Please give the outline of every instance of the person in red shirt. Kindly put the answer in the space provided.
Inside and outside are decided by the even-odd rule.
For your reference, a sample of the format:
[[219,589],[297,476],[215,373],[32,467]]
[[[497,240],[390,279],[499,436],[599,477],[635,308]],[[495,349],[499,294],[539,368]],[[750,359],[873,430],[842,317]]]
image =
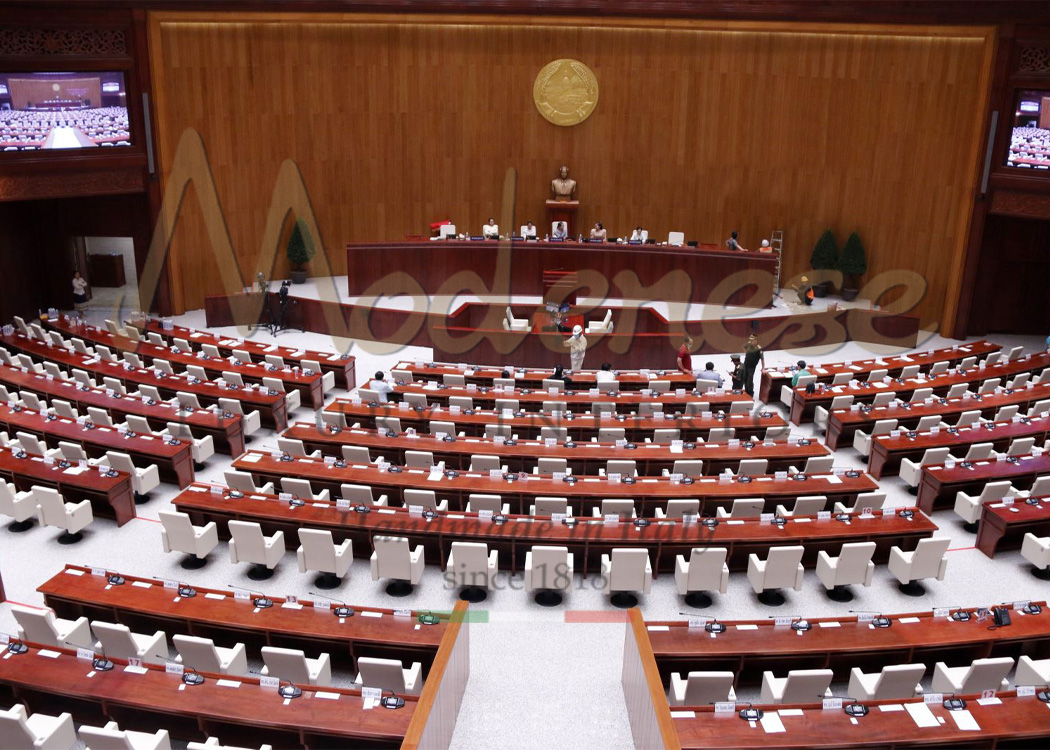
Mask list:
[[691,364],[691,355],[690,351],[694,342],[691,337],[686,336],[678,352],[677,365],[679,371],[692,377],[694,374]]

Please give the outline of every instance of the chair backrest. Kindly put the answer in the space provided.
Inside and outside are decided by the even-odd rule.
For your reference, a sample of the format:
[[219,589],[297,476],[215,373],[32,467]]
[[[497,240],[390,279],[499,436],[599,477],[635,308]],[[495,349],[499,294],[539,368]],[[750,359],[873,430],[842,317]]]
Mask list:
[[22,448],[28,454],[38,456],[44,456],[46,452],[46,447],[41,440],[32,434],[23,432],[17,432],[16,437]]
[[902,664],[885,666],[875,684],[873,700],[910,698],[914,695],[915,687],[922,679],[926,670],[925,664]]
[[182,662],[185,667],[194,669],[198,671],[218,673],[221,671],[221,661],[213,641],[209,639],[179,634],[174,634],[172,640],[176,649],[182,658]]
[[1014,659],[1010,657],[1001,657],[997,658],[983,658],[975,659],[963,679],[961,694],[979,693],[987,689],[1000,689],[1002,681],[1014,666]]
[[703,587],[718,588],[720,583],[722,571],[728,554],[728,549],[720,547],[691,548],[689,559],[689,584],[693,587]]
[[222,371],[222,379],[228,384],[240,387],[244,387],[244,381],[242,376],[240,373],[232,371]]
[[261,650],[262,659],[267,669],[267,675],[300,684],[308,684],[310,679],[310,672],[305,653],[301,650],[264,646]]
[[683,232],[677,232],[673,231],[668,233],[668,245],[675,246],[682,246],[685,242],[684,238],[685,236]]
[[697,401],[690,401],[685,404],[685,415],[696,415],[711,411],[711,407],[709,402]]
[[[105,727],[93,727],[85,725],[80,728],[79,734],[81,739],[85,744],[88,750],[135,750],[143,745],[133,745],[126,731],[118,729],[109,729]],[[150,734],[151,741],[155,739],[155,735]],[[128,331],[136,330],[129,326]]]
[[811,496],[800,496],[796,498],[792,512],[796,516],[803,516],[814,515],[824,509],[827,503],[827,497],[824,495],[813,495]]
[[568,471],[568,463],[567,459],[554,457],[539,457],[537,463],[538,471],[542,474],[552,474],[556,472],[560,472],[564,473]]
[[46,645],[67,647],[58,640],[59,634],[55,624],[55,615],[50,609],[42,609],[30,608],[12,604],[11,611],[16,621],[25,634],[28,641]]
[[684,706],[705,706],[715,702],[723,702],[727,700],[734,681],[735,675],[732,671],[720,672],[690,672],[687,677]]
[[281,487],[284,492],[289,493],[295,497],[301,499],[308,501],[313,500],[314,495],[310,481],[306,479],[290,477],[281,477]]
[[435,435],[441,433],[448,435],[455,436],[456,434],[456,426],[454,422],[435,420],[431,420],[429,423],[429,428],[430,434]]
[[355,505],[374,505],[375,502],[371,486],[367,485],[351,484],[340,484],[340,490],[342,499],[348,500]]
[[471,512],[488,511],[499,514],[502,510],[502,497],[497,494],[471,493],[468,497]]
[[633,500],[627,499],[603,499],[601,502],[600,511],[602,516],[615,514],[624,519],[633,517],[635,510],[635,505]]
[[941,415],[934,414],[921,417],[915,429],[918,432],[925,432],[930,430],[935,427],[938,427],[941,421]]
[[752,476],[764,474],[768,466],[768,459],[744,459],[739,462],[738,474],[744,476]]
[[450,546],[450,553],[454,556],[456,567],[461,572],[472,572],[483,573],[487,572],[488,554],[488,547],[486,543],[463,542],[453,542]]
[[680,459],[673,462],[672,473],[679,473],[685,476],[696,477],[702,476],[703,468],[703,461],[696,459]]
[[76,419],[79,415],[71,403],[65,400],[56,398],[52,400],[52,405],[57,415],[69,419]]
[[619,427],[600,427],[598,437],[599,442],[606,443],[613,443],[617,440],[625,439],[625,428]]
[[569,508],[567,498],[563,497],[551,497],[537,496],[535,499],[534,508],[535,514],[539,516],[548,516],[557,513],[565,514]]
[[279,450],[290,455],[295,456],[304,457],[308,455],[305,445],[302,440],[282,437],[278,437],[277,440]]
[[553,439],[563,441],[567,439],[568,435],[568,428],[562,427],[542,426],[540,432],[540,439]]
[[324,424],[341,428],[347,428],[347,423],[344,414],[339,412],[321,412],[321,418]]
[[199,400],[197,398],[196,394],[188,392],[178,391],[175,395],[180,406],[185,407],[190,407],[195,409],[199,409],[201,408]]
[[486,424],[484,428],[484,437],[489,439],[500,436],[510,440],[512,433],[511,425],[490,424]]
[[885,419],[883,420],[877,420],[872,429],[871,436],[888,434],[897,427],[898,421],[897,419]]
[[885,491],[871,491],[869,492],[859,493],[855,505],[857,512],[860,512],[867,507],[873,511],[881,510],[885,503],[887,495]]
[[231,536],[236,545],[238,558],[242,561],[261,563],[265,562],[265,541],[261,526],[257,523],[231,520],[228,525]]
[[410,370],[400,369],[391,369],[391,377],[396,381],[400,381],[406,384],[414,383],[414,375]]
[[872,383],[882,381],[888,374],[888,369],[882,368],[880,369],[875,369],[870,371],[867,377],[867,381]]
[[442,377],[443,384],[447,386],[466,386],[466,379],[464,374],[444,373]]
[[613,402],[593,402],[591,405],[591,413],[595,415],[600,415],[604,413],[611,414],[616,414],[616,404]]
[[774,547],[770,549],[766,559],[763,584],[765,588],[782,588],[794,586],[798,566],[806,547],[799,545]]
[[227,484],[230,488],[243,493],[253,493],[257,491],[254,481],[250,473],[232,469],[224,471],[224,477]]
[[876,394],[873,400],[873,406],[877,407],[887,405],[891,403],[896,398],[896,394],[892,392],[884,392]]
[[932,448],[926,450],[921,458],[920,465],[941,465],[950,453],[950,448]]
[[42,746],[35,743],[36,735],[26,723],[28,717],[26,708],[19,703],[8,709],[0,709],[0,746],[14,750],[29,750]]
[[331,531],[315,529],[299,528],[298,533],[299,540],[303,549],[305,567],[309,570],[336,572],[336,548]]
[[832,381],[832,386],[843,385],[849,383],[854,378],[854,374],[849,372],[842,372],[834,375]]
[[386,399],[384,395],[375,390],[361,387],[357,389],[357,393],[363,404],[376,404],[384,402]]
[[659,444],[670,444],[672,441],[681,439],[681,430],[677,428],[660,428],[654,430],[653,442]]
[[534,586],[541,589],[548,588],[563,587],[568,578],[566,574],[569,557],[568,547],[537,545],[531,547],[532,561],[531,575]]
[[637,464],[635,460],[610,460],[606,462],[606,474],[619,474],[623,476],[634,476],[637,471]]
[[404,499],[404,503],[406,507],[417,506],[431,510],[437,510],[437,502],[435,492],[431,490],[405,489],[403,493]]
[[400,434],[402,432],[402,428],[400,418],[396,417],[384,417],[378,416],[374,418],[377,429],[390,431],[396,434]]
[[192,554],[196,552],[194,527],[189,516],[182,512],[161,510],[159,514],[160,519],[167,536],[169,546],[176,551]]
[[449,406],[457,406],[461,409],[474,409],[473,398],[468,396],[449,396]]
[[659,402],[646,401],[637,403],[637,413],[641,416],[647,416],[657,412],[664,412],[665,410],[664,404]]
[[806,460],[805,468],[805,472],[811,474],[821,474],[828,473],[832,470],[834,463],[834,455],[810,457]]
[[700,501],[697,499],[672,499],[667,501],[665,512],[665,517],[669,519],[680,519],[685,515],[699,515]]
[[649,380],[648,385],[649,388],[656,393],[668,393],[671,389],[671,384],[669,379],[655,379],[653,380]]
[[1011,488],[1011,481],[997,481],[987,483],[980,494],[980,502],[984,503],[997,500],[1002,499]]
[[926,538],[919,541],[913,553],[911,560],[911,576],[916,577],[934,577],[939,569],[940,562],[952,541],[948,538]]
[[406,688],[402,663],[398,660],[364,657],[358,657],[358,668],[362,686],[388,690],[401,695],[405,694]]
[[282,380],[278,378],[267,377],[263,377],[262,380],[265,387],[283,394],[286,390]]
[[409,580],[411,576],[411,552],[408,539],[403,537],[377,536],[373,538],[373,545],[376,556],[377,573],[379,578],[393,578],[405,580]]
[[830,685],[833,675],[833,671],[829,669],[821,669],[817,670],[789,670],[784,687],[782,699],[783,704],[806,703],[812,703],[820,696],[824,695]]
[[596,386],[600,393],[606,393],[620,390],[620,386],[619,382],[615,380],[605,381],[597,382]]
[[848,408],[854,402],[854,396],[851,394],[838,396],[833,397],[830,408],[832,410]]
[[929,373],[931,376],[940,374],[941,373],[946,372],[949,366],[949,362],[945,361],[934,362],[930,368]]
[[919,403],[924,401],[933,394],[933,389],[928,387],[926,388],[919,388],[914,391],[910,399],[910,403]]
[[956,423],[956,427],[964,427],[971,426],[977,422],[980,418],[981,414],[980,410],[972,410],[961,413]]
[[67,516],[66,506],[63,498],[57,489],[42,486],[34,485],[33,490],[34,498],[37,502],[45,524],[49,526],[65,527]]
[[410,468],[425,469],[431,469],[435,464],[433,453],[429,451],[421,451],[405,450],[405,466]]
[[113,468],[119,471],[134,474],[138,473],[131,458],[128,454],[112,451],[107,451],[106,455],[107,463]]
[[1028,437],[1026,438],[1015,438],[1011,443],[1007,455],[1014,456],[1026,455],[1031,452],[1035,442],[1035,437]]
[[152,434],[152,429],[148,421],[143,417],[139,415],[127,414],[125,420],[128,428],[132,431],[139,434],[149,435]]
[[102,621],[91,621],[91,630],[98,639],[106,655],[111,657],[124,658],[138,657],[138,647],[129,628],[125,625],[110,623]]
[[403,396],[403,401],[413,407],[418,406],[422,408],[427,408],[429,404],[426,394],[414,393],[405,393]]
[[717,443],[726,443],[735,436],[735,428],[731,427],[715,427],[710,429],[709,433],[708,442]]
[[1019,413],[1020,406],[1016,404],[1009,404],[998,409],[994,416],[994,422],[1011,421],[1013,417]]
[[645,584],[645,573],[649,557],[648,549],[635,549],[615,548],[611,550],[610,591],[641,591]]
[[836,582],[840,585],[848,585],[852,583],[860,583],[865,580],[867,565],[871,560],[876,548],[876,542],[859,542],[855,543],[844,543],[837,558],[836,571]]
[[747,498],[743,499],[734,499],[731,508],[730,516],[734,518],[743,518],[758,517],[763,513],[765,501],[761,498]]
[[480,472],[499,471],[502,467],[500,456],[489,455],[471,454],[470,470]]
[[997,378],[994,378],[983,381],[978,391],[979,394],[985,394],[994,391],[1001,383],[1001,379]]

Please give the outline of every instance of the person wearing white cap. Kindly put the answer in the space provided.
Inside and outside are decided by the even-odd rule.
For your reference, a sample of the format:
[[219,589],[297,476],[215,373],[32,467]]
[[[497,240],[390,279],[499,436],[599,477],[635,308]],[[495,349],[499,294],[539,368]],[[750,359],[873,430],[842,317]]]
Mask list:
[[577,372],[582,369],[587,346],[587,340],[580,325],[575,325],[571,336],[563,341],[563,346],[570,348],[570,367],[573,372]]
[[768,240],[764,238],[761,242],[760,252],[764,252],[768,253],[772,252],[772,248],[771,248]]

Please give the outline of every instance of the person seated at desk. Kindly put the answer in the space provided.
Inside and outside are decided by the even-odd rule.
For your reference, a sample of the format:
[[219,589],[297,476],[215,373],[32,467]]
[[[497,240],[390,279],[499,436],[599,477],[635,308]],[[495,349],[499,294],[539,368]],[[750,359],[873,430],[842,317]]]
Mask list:
[[484,225],[482,234],[485,239],[499,239],[499,228],[493,217],[489,217],[488,222]]
[[726,245],[729,250],[734,251],[746,251],[746,249],[741,246],[738,241],[738,233],[735,231],[733,231],[730,238],[726,241]]
[[590,239],[605,241],[607,238],[607,231],[604,227],[601,222],[596,222],[590,231]]
[[[723,385],[723,379],[721,375],[715,371],[713,362],[706,362],[704,370],[696,374],[698,390],[703,380],[708,383],[712,383],[720,389]],[[705,388],[707,387],[705,383]]]
[[769,240],[764,239],[761,241],[760,252],[767,253],[772,253],[773,251],[770,245]]
[[814,291],[813,287],[809,282],[808,277],[802,275],[799,285],[794,286],[799,302],[807,306],[812,306],[814,298]]
[[644,242],[647,238],[647,232],[639,225],[632,233],[629,241],[636,242]]
[[393,392],[394,388],[385,379],[384,373],[378,370],[368,385],[368,389],[375,391],[378,394],[379,402],[387,402],[389,393]]
[[521,236],[526,239],[530,238],[534,240],[537,236],[537,229],[531,220],[521,227]]
[[595,373],[595,377],[596,383],[609,382],[616,382],[616,375],[612,372],[610,363],[606,362],[601,365],[600,370]]
[[564,384],[564,389],[569,389],[572,385],[572,380],[564,374],[564,370],[562,365],[557,365],[553,373],[549,379],[554,380],[561,380]]
[[808,364],[803,360],[799,360],[797,363],[797,369],[792,376],[791,383],[792,388],[796,387],[800,378],[800,377],[807,376],[811,374],[806,368]]
[[565,240],[567,237],[567,228],[566,223],[563,221],[557,223],[553,230],[551,239],[558,240]]

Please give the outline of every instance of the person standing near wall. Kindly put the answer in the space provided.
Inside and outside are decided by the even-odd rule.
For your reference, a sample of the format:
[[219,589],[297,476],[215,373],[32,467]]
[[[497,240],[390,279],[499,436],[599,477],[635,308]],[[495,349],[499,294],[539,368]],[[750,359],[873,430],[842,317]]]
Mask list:
[[757,336],[753,332],[749,337],[743,348],[744,352],[744,368],[743,377],[745,390],[750,396],[754,397],[754,381],[757,367],[758,368],[760,364],[763,371],[765,367],[764,358],[764,351],[758,342]]

